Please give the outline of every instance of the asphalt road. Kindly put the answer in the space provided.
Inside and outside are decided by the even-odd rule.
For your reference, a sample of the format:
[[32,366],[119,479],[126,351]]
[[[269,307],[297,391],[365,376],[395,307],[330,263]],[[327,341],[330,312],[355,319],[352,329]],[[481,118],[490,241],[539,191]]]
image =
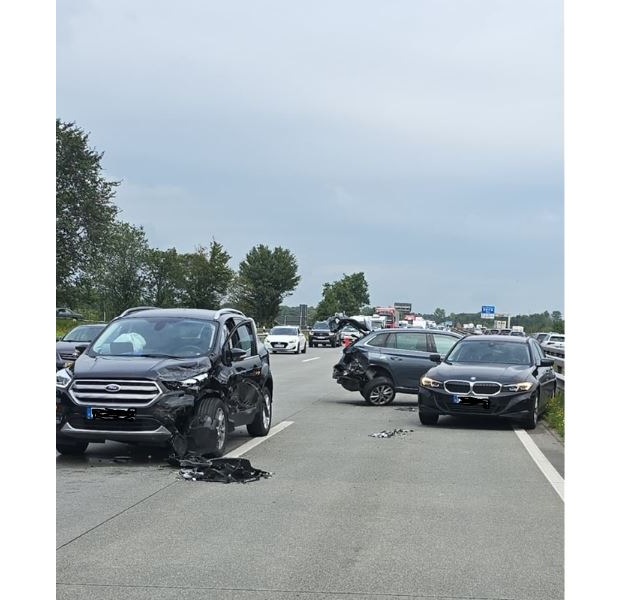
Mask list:
[[[376,599],[402,598],[488,600],[502,599],[557,600],[564,598],[564,501],[508,422],[443,418],[435,428],[420,425],[414,396],[401,395],[388,407],[369,407],[358,394],[345,391],[332,380],[331,371],[341,349],[309,348],[306,354],[272,356],[275,389],[273,424],[292,423],[244,454],[253,466],[273,473],[272,477],[243,485],[183,481],[164,460],[165,454],[133,453],[124,444],[92,444],[83,458],[57,457],[57,599],[201,600]],[[563,475],[564,447],[542,424],[525,438],[535,441],[557,475]],[[244,428],[237,429],[229,443],[232,452],[251,440]],[[412,430],[402,437],[376,438],[369,434],[398,428]]]

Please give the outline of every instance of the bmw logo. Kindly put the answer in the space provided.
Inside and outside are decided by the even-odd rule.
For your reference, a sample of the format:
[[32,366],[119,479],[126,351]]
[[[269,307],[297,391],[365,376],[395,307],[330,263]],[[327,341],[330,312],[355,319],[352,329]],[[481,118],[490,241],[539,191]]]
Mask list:
[[472,380],[476,380],[476,378],[477,377],[473,376],[469,378]]
[[121,387],[119,385],[115,384],[109,384],[105,387],[105,391],[114,393],[120,391]]

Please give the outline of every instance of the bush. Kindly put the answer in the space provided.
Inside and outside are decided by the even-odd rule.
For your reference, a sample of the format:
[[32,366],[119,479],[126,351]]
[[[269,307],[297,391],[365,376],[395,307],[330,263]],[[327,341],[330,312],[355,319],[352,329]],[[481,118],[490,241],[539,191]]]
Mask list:
[[544,420],[549,426],[552,429],[564,440],[564,390],[559,390],[555,396],[550,401],[544,416]]

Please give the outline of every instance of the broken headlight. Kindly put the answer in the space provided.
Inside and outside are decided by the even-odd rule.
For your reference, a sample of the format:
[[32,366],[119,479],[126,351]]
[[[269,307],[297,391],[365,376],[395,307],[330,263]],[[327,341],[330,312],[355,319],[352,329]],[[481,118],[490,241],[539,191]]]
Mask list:
[[56,374],[56,387],[62,389],[66,389],[69,385],[72,380],[72,376],[70,372],[65,368],[60,370]]

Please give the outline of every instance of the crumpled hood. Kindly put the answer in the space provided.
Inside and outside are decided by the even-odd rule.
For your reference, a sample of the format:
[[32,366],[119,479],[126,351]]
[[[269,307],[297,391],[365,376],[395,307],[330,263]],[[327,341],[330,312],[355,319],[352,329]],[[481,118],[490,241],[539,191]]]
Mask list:
[[92,357],[83,353],[74,363],[72,369],[76,378],[91,379],[119,379],[123,378],[179,380],[185,379],[210,369],[211,365],[210,359],[205,356],[197,358],[183,358],[179,359],[129,356],[102,356]]
[[428,370],[425,376],[442,381],[455,379],[470,381],[470,377],[475,377],[477,381],[495,381],[501,383],[509,383],[527,380],[531,375],[533,368],[528,365],[510,365],[488,364],[479,365],[471,364],[466,364],[450,365],[446,363],[442,363]]
[[349,325],[353,327],[359,331],[365,334],[369,333],[371,330],[362,322],[355,319],[343,317],[333,317],[328,320],[330,330],[334,333],[340,331],[344,326]]

